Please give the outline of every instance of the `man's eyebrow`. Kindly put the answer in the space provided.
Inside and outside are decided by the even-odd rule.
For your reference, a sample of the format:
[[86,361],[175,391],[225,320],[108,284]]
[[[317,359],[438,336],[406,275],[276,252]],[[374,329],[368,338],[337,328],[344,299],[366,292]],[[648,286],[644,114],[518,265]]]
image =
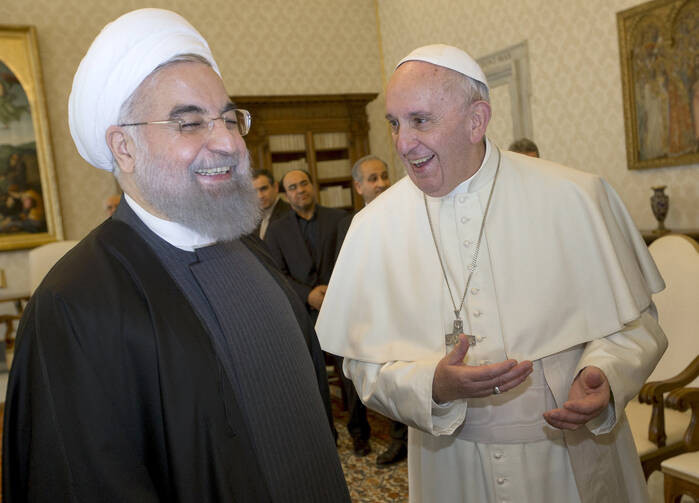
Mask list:
[[176,105],[170,112],[169,117],[174,118],[190,113],[198,113],[202,114],[206,112],[201,107],[194,105]]
[[[434,116],[433,112],[418,110],[417,111],[411,112],[408,115],[409,118],[419,117],[430,118]],[[388,120],[394,120],[395,118],[390,114],[386,114],[385,117]]]
[[236,104],[232,102],[228,102],[223,108],[221,111],[221,114],[223,114],[229,111],[233,110],[237,108]]

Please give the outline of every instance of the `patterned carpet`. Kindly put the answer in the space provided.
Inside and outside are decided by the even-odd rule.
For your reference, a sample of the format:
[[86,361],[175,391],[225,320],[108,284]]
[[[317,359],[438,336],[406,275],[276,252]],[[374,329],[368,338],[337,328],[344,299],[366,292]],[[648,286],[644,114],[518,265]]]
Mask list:
[[340,398],[333,393],[338,389],[331,386],[333,413],[335,420],[335,425],[339,435],[338,442],[338,452],[353,503],[408,502],[408,479],[407,464],[405,460],[396,464],[382,467],[376,465],[376,457],[385,450],[391,440],[389,435],[390,421],[376,413],[369,411],[368,418],[372,432],[370,441],[372,449],[371,453],[364,457],[358,457],[353,454],[351,439],[346,428],[348,412],[342,410]]

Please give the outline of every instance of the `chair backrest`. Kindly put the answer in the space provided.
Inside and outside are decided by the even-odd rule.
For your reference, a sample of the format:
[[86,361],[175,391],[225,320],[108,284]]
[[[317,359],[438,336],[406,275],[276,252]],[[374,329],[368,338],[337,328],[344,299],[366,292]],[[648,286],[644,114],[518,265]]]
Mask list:
[[79,242],[67,240],[65,241],[58,241],[37,247],[33,249],[28,253],[30,294],[32,294],[55,263],[73,247]]
[[[680,234],[671,234],[659,238],[650,245],[649,249],[666,284],[666,289],[653,296],[658,312],[659,322],[669,341],[668,349],[647,381],[653,381],[670,378],[683,370],[699,353],[699,244],[690,238]],[[690,386],[699,386],[699,378],[690,384]]]

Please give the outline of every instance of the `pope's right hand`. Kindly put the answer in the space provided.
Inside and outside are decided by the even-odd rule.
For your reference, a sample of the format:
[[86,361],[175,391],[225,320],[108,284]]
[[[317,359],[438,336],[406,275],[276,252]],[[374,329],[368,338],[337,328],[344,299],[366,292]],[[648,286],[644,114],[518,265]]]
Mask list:
[[433,381],[433,400],[439,404],[458,399],[489,396],[494,393],[494,387],[498,386],[500,392],[505,392],[521,384],[533,370],[531,361],[518,362],[512,359],[492,364],[477,366],[466,365],[463,361],[469,349],[469,345],[465,334],[460,334],[458,344],[436,366]]

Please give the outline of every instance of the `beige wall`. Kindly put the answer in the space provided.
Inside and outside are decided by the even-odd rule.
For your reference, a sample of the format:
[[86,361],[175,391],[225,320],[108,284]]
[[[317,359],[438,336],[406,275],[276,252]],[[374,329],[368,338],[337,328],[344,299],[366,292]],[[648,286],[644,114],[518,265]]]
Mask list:
[[531,100],[534,137],[544,157],[580,169],[600,174],[619,192],[637,225],[645,229],[656,227],[656,222],[649,207],[650,186],[666,184],[671,203],[666,225],[671,228],[699,228],[699,166],[674,167],[630,172],[626,166],[625,142],[616,12],[643,3],[636,0],[493,0],[486,2],[443,0],[379,0],[378,4],[384,68],[389,76],[395,63],[418,46],[434,43],[445,43],[463,48],[478,58],[528,40],[532,87]]
[[[193,2],[189,0],[152,1],[98,0],[1,0],[0,5],[0,24],[36,25],[45,87],[65,238],[80,239],[104,219],[103,200],[117,189],[111,174],[92,168],[78,155],[70,136],[67,120],[67,101],[76,68],[93,39],[107,22],[132,9],[149,6],[168,8],[180,13],[194,25],[208,41],[222,72],[228,92],[237,95],[316,94],[356,92],[377,92],[381,91],[380,64],[375,5],[372,0],[334,0],[330,2],[315,0],[237,0]],[[0,253],[0,267],[6,270],[10,289],[25,288],[26,266],[26,251]]]
[[[640,3],[636,0],[516,0],[493,0],[486,2],[447,0],[254,0],[169,1],[61,0],[1,0],[0,24],[34,24],[37,28],[65,234],[67,239],[79,239],[103,219],[102,201],[116,189],[111,175],[89,167],[76,153],[67,127],[67,101],[73,74],[86,49],[104,24],[130,9],[147,6],[172,8],[186,17],[208,38],[230,94],[302,94],[359,92],[380,92],[396,61],[419,45],[440,42],[461,46],[477,58],[527,40],[531,67],[533,131],[544,157],[604,176],[619,192],[637,224],[644,229],[655,226],[648,202],[651,185],[667,184],[672,204],[666,224],[672,228],[699,228],[699,172],[697,165],[630,172],[626,166],[620,72],[615,12]],[[392,160],[394,177],[403,173],[394,155],[384,118],[383,95],[368,107],[371,125],[370,140],[374,153]],[[0,253],[0,266],[6,270],[10,289],[24,287],[26,251]]]

